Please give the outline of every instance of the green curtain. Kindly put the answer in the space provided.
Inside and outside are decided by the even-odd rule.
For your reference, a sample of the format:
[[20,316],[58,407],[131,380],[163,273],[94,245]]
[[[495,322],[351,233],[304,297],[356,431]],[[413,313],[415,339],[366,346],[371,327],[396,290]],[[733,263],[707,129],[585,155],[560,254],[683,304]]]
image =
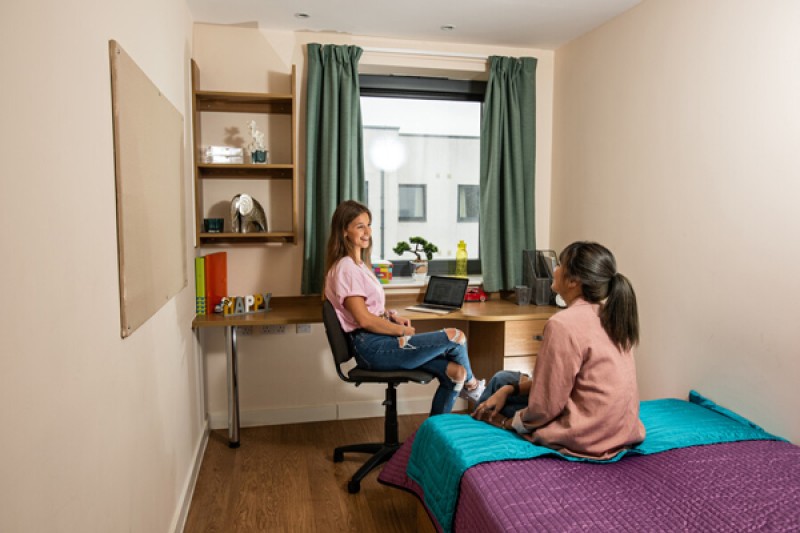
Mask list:
[[491,56],[490,71],[485,98],[481,131],[480,186],[480,252],[484,289],[488,291],[511,290],[522,281],[522,251],[535,248],[534,199],[535,149],[535,73],[537,62],[536,58],[515,58]]
[[325,250],[332,215],[339,202],[350,199],[363,201],[365,188],[360,91],[357,66],[363,50],[355,46],[323,45],[312,43],[307,45],[306,175],[304,264],[301,290],[303,294],[321,294],[324,272]]

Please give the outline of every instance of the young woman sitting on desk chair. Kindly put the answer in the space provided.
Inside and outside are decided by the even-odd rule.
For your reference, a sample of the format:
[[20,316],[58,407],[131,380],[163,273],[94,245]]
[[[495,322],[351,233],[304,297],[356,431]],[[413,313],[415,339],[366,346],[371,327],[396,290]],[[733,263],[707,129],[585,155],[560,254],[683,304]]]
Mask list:
[[473,414],[475,418],[518,432],[536,444],[552,448],[566,454],[597,459],[609,459],[624,449],[641,442],[646,434],[639,417],[639,397],[632,349],[639,339],[638,317],[635,293],[627,278],[617,272],[615,258],[608,249],[596,243],[576,242],[564,249],[560,256],[561,265],[555,270],[552,288],[567,302],[567,308],[548,319],[532,378],[504,370],[493,377]]
[[433,399],[430,414],[435,415],[450,412],[457,396],[476,401],[483,391],[483,382],[473,377],[468,357],[465,334],[458,329],[450,328],[417,335],[409,320],[385,309],[385,296],[383,288],[370,267],[371,243],[371,214],[366,205],[350,200],[341,203],[333,215],[326,253],[326,274],[323,294],[334,308],[342,328],[351,337],[357,363],[361,368],[372,370],[422,369],[436,376],[440,383]]

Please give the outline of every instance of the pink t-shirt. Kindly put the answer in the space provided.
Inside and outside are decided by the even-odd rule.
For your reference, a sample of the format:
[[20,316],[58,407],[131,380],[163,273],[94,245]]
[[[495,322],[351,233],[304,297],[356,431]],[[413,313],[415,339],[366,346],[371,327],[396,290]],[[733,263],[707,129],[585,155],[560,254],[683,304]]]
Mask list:
[[368,311],[378,317],[385,312],[385,296],[383,288],[374,273],[364,263],[358,264],[348,256],[339,260],[329,271],[326,277],[325,290],[325,298],[330,301],[334,308],[344,331],[348,333],[361,327],[344,305],[345,298],[353,296],[360,296],[364,298]]

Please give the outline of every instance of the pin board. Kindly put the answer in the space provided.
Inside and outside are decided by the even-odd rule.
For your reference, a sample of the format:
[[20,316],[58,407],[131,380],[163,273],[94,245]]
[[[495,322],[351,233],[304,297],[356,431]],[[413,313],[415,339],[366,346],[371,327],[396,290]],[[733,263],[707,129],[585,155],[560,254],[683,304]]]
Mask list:
[[115,40],[109,42],[113,115],[121,333],[122,338],[130,335],[187,285],[186,240],[183,193],[184,124],[182,115],[157,88]]

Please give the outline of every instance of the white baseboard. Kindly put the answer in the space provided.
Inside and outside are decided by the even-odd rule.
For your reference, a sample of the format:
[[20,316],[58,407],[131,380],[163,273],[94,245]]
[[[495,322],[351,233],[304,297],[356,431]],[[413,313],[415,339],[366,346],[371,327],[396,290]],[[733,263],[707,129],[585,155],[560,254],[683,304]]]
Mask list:
[[188,514],[200,469],[208,442],[209,432],[209,422],[207,417],[203,426],[203,431],[195,451],[193,466],[185,484],[175,525],[172,529],[175,533],[183,533],[188,515]]
[[[244,410],[240,412],[240,427],[252,427],[268,425],[277,425],[330,420],[336,420],[336,405],[323,405],[319,406],[289,407],[282,408],[251,410]],[[211,429],[224,429],[228,427],[228,412],[219,412],[210,414],[210,421]]]
[[[240,412],[241,427],[249,427],[335,420],[384,417],[384,408],[381,400],[371,400],[370,401],[348,402],[316,406],[291,407],[270,409],[248,410]],[[413,398],[398,401],[398,413],[402,415],[411,414],[425,414],[429,412],[431,399],[427,397]],[[228,420],[227,412],[218,412],[209,414],[209,421],[210,429],[222,429],[227,428]],[[466,409],[467,405],[464,400],[458,399],[454,406],[454,411]]]

